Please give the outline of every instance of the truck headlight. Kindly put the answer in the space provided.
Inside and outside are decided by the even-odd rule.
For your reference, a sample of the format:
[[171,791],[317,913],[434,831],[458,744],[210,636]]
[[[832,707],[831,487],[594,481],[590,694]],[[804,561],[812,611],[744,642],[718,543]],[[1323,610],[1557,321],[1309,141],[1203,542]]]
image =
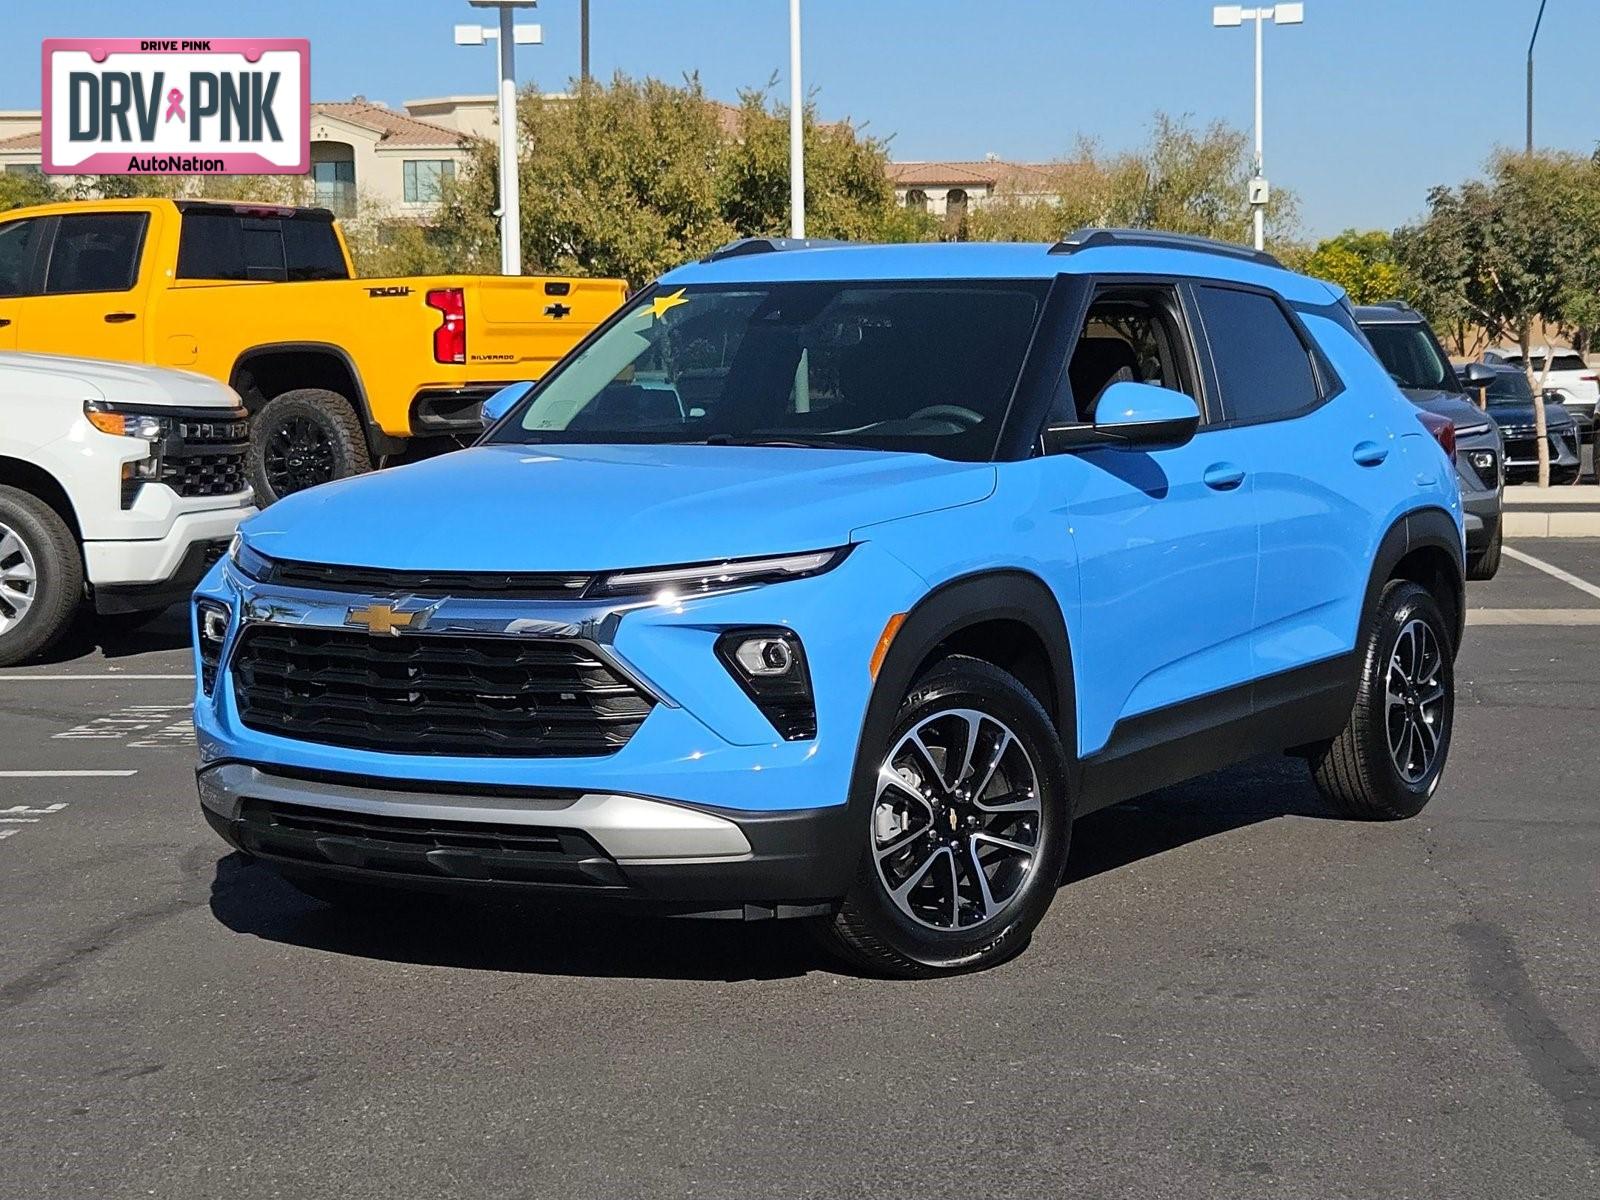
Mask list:
[[806,740],[816,737],[816,717],[810,677],[802,643],[794,631],[778,627],[748,627],[726,631],[718,639],[714,648],[720,660],[782,738],[789,741]]
[[123,463],[121,471],[121,508],[130,508],[144,483],[159,481],[163,476],[163,453],[168,439],[177,437],[177,426],[169,416],[103,401],[85,401],[84,415],[93,427],[102,432],[115,436],[145,440],[149,445],[149,452],[145,458]]

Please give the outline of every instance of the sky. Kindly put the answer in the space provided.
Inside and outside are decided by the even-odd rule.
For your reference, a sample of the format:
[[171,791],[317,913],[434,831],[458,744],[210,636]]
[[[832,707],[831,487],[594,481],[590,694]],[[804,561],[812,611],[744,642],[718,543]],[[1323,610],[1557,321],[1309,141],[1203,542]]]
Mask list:
[[[849,118],[889,142],[896,159],[1005,158],[1038,162],[1066,155],[1083,135],[1114,151],[1141,145],[1157,111],[1251,127],[1253,46],[1250,28],[1213,29],[1206,0],[804,0],[804,82],[826,119]],[[1428,187],[1473,176],[1496,146],[1523,145],[1525,58],[1538,0],[1306,0],[1305,24],[1265,29],[1267,176],[1299,195],[1302,234],[1320,238],[1348,227],[1391,228],[1422,213]],[[313,98],[332,101],[358,94],[397,106],[410,98],[493,91],[495,50],[454,46],[452,24],[494,18],[458,0],[0,0],[7,36],[0,44],[0,109],[39,107],[40,40],[46,36],[169,37],[309,36]],[[788,0],[591,0],[591,70],[603,78],[617,70],[675,81],[696,71],[710,95],[733,100],[740,88],[765,85],[776,73],[787,95]],[[1536,144],[1590,154],[1600,142],[1600,5],[1593,0],[1549,0],[1536,52]],[[543,45],[518,48],[518,78],[557,91],[578,71],[578,0],[545,0],[521,18],[544,26]]]

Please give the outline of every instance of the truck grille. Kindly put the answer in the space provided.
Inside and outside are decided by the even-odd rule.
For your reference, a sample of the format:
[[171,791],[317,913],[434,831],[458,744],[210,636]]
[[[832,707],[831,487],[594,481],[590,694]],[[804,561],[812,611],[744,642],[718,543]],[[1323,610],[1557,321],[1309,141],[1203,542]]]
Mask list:
[[303,627],[257,626],[247,629],[233,658],[232,670],[240,719],[249,728],[294,739],[390,753],[474,757],[552,757],[608,755],[625,745],[651,710],[654,702],[600,659],[587,645],[568,641],[458,635],[376,636],[363,632]]
[[201,416],[191,412],[174,421],[177,446],[170,446],[163,455],[161,481],[183,496],[231,495],[246,490],[246,453],[249,435],[249,421],[243,409]]

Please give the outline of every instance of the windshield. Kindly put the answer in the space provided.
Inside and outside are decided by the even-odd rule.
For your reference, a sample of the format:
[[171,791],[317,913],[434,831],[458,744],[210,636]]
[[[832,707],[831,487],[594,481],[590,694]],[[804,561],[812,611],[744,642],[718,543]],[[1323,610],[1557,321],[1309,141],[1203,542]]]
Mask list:
[[1487,385],[1486,398],[1489,403],[1522,403],[1531,404],[1533,399],[1532,387],[1522,371],[1499,371]]
[[1047,289],[1045,281],[926,283],[785,283],[663,289],[646,296],[544,382],[488,437],[492,442],[775,444],[905,450],[970,461],[990,459]]
[[1382,364],[1401,388],[1422,390],[1459,391],[1459,384],[1426,328],[1415,324],[1367,324],[1362,328]]

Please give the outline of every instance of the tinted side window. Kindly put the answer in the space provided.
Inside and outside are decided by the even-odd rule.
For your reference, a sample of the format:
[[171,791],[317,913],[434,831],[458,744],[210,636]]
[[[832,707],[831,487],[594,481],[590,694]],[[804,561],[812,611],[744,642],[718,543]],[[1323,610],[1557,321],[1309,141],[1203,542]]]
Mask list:
[[236,213],[199,211],[184,213],[176,272],[179,279],[294,281],[349,278],[332,223],[325,220],[253,216]]
[[103,213],[64,216],[60,219],[50,257],[44,290],[45,294],[127,291],[135,284],[147,217],[141,213]]
[[29,283],[29,276],[42,222],[38,219],[25,219],[0,226],[0,297],[23,296]]
[[1226,420],[1248,422],[1281,418],[1313,408],[1321,399],[1309,352],[1275,300],[1262,294],[1201,285],[1195,291],[1217,375]]

